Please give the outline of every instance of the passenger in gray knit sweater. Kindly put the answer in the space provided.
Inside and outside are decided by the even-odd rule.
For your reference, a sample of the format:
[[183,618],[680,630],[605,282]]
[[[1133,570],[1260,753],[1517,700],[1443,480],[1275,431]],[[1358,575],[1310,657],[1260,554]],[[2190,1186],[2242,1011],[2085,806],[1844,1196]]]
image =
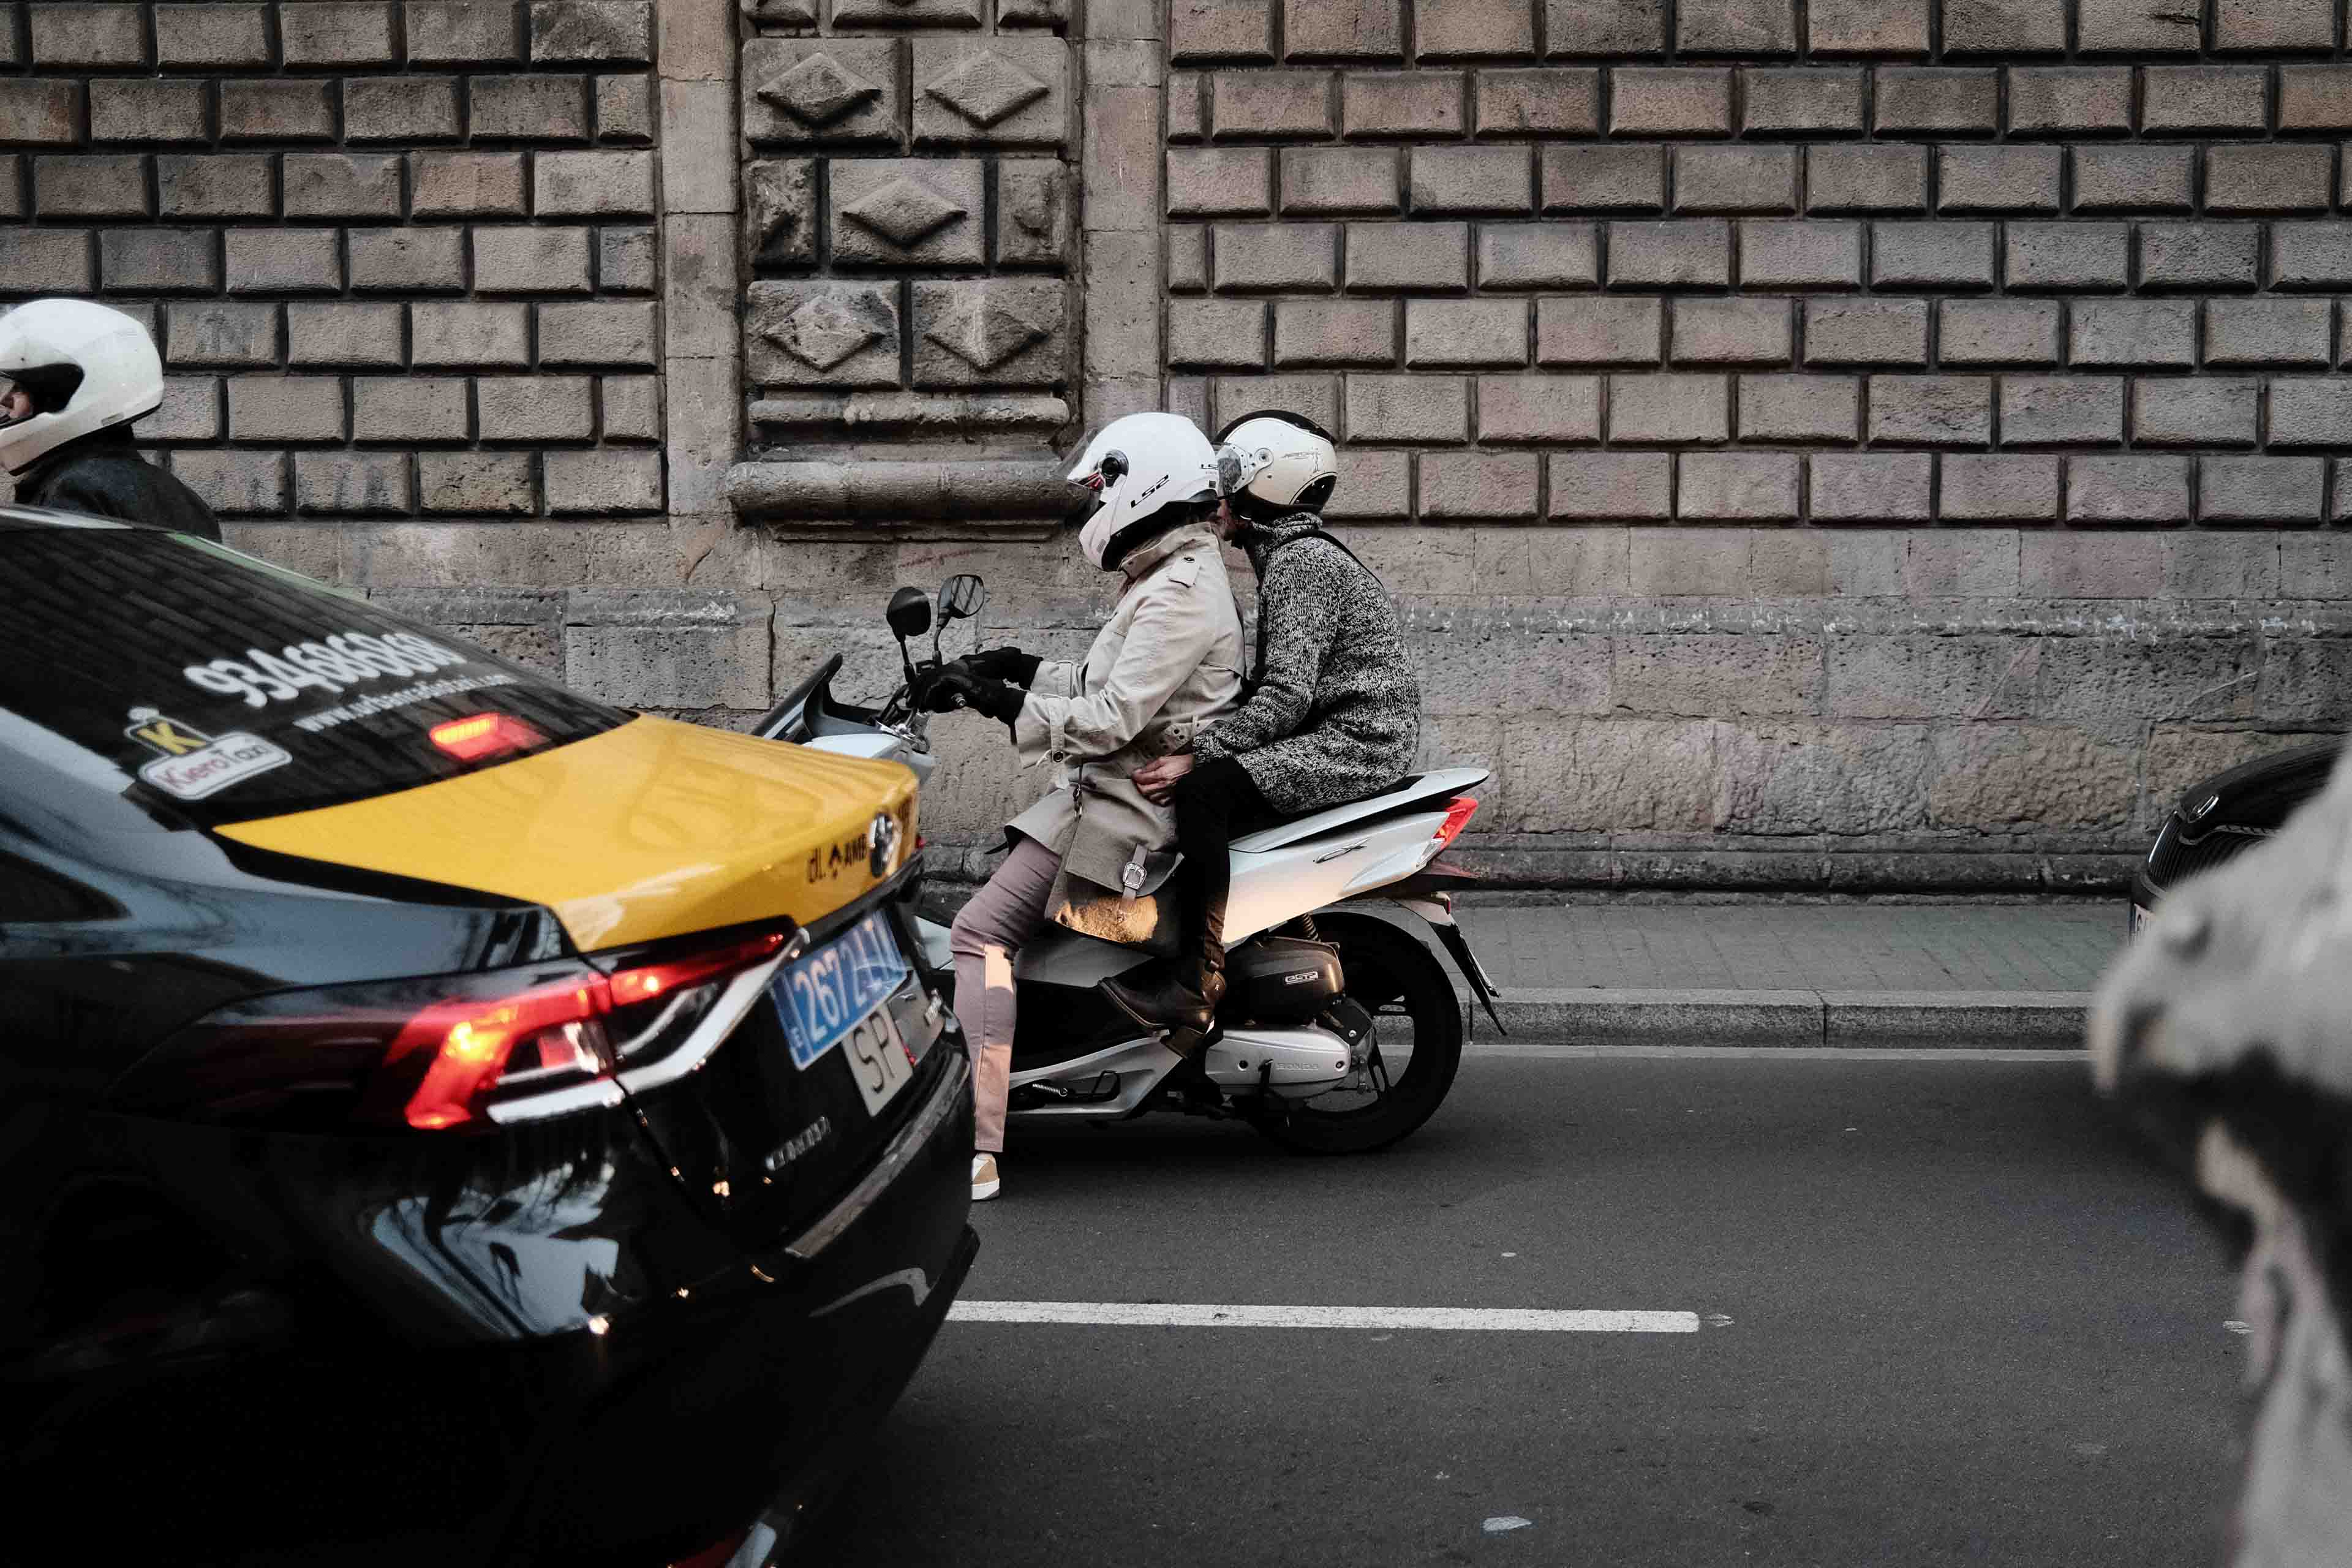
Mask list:
[[1193,742],[1196,765],[1229,757],[1237,762],[1274,812],[1291,816],[1361,798],[1396,784],[1409,770],[1418,746],[1421,692],[1394,607],[1379,578],[1321,531],[1321,520],[1311,512],[1298,512],[1265,523],[1245,524],[1232,537],[1248,555],[1258,578],[1258,654],[1240,710],[1205,729]]
[[1206,1031],[1223,990],[1223,929],[1231,838],[1268,822],[1362,798],[1393,786],[1411,768],[1420,736],[1420,690],[1396,611],[1378,577],[1322,529],[1318,512],[1336,485],[1336,455],[1326,435],[1296,415],[1245,416],[1219,435],[1223,499],[1219,531],[1247,552],[1258,580],[1257,651],[1240,709],[1200,731],[1190,753],[1161,758],[1133,775],[1146,797],[1174,805],[1186,933],[1179,959],[1166,973],[1139,983],[1104,981],[1105,994],[1139,1024],[1172,1030],[1171,1042]]

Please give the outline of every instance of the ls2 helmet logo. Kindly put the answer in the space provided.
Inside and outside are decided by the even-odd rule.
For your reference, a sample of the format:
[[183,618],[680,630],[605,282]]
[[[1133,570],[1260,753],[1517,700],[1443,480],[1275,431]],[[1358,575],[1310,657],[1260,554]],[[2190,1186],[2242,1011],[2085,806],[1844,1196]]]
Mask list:
[[877,879],[886,875],[895,857],[901,837],[901,829],[896,818],[886,813],[877,813],[870,825],[867,837],[870,874]]

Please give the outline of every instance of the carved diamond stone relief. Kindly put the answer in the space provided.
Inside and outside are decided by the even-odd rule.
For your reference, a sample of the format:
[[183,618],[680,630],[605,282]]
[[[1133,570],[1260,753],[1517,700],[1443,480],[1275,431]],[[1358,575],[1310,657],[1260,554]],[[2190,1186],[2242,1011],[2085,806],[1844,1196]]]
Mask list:
[[999,37],[981,40],[922,39],[915,40],[916,136],[923,142],[1000,145],[1060,145],[1066,133],[1066,89],[1067,46],[1052,37]]
[[754,160],[744,166],[744,235],[747,255],[754,267],[803,266],[815,260],[815,161],[811,159]]
[[981,0],[835,0],[834,19],[835,26],[979,26],[982,21]]
[[828,280],[803,282],[754,282],[748,291],[747,358],[751,380],[761,385],[896,386],[899,382],[899,321],[895,284]]
[[880,97],[883,89],[846,69],[830,54],[818,51],[759,89],[760,96],[806,125],[817,128],[829,123],[866,101]]
[[844,209],[845,216],[902,247],[912,247],[945,225],[966,216],[970,208],[945,199],[908,177],[900,176]]
[[851,266],[977,266],[985,259],[982,226],[984,166],[980,160],[835,160],[830,170],[833,258],[836,264]]
[[975,124],[986,129],[1048,93],[1046,86],[993,50],[969,56],[952,70],[926,87],[927,95],[942,102]]
[[745,44],[742,58],[742,118],[745,137],[754,142],[872,144],[901,142],[904,114],[898,64],[900,45],[894,40],[849,38],[793,39],[761,37]]
[[1068,194],[1070,184],[1066,168],[1057,159],[1006,159],[999,163],[996,222],[996,255],[1002,264],[1062,264],[1069,246]]
[[1065,286],[1059,279],[997,279],[915,283],[913,312],[918,334],[914,356],[914,381],[918,386],[1050,385],[1066,380],[1064,339]]

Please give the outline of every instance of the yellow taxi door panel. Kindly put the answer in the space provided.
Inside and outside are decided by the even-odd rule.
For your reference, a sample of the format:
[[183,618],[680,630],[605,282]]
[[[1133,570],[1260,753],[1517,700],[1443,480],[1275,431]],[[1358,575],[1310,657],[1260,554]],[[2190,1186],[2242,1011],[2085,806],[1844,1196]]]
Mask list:
[[268,850],[527,900],[553,909],[580,949],[592,950],[782,915],[805,924],[852,900],[897,870],[913,852],[916,805],[914,776],[901,765],[851,759],[658,718],[640,717],[611,731],[471,773],[356,803],[222,826],[222,836]]

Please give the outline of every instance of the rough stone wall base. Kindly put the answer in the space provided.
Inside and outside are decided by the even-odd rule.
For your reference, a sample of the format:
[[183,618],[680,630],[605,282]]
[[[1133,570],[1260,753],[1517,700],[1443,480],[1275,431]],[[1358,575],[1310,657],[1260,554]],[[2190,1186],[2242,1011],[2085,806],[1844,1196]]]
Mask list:
[[[1502,889],[1845,892],[2074,892],[2119,889],[2164,811],[2196,779],[2243,758],[2338,731],[2352,703],[2352,540],[2329,533],[2210,539],[2152,531],[2100,535],[2095,572],[2072,552],[2059,576],[2035,562],[2045,536],[2026,529],[1918,536],[1886,529],[1797,539],[1775,531],[1462,528],[1445,532],[1358,527],[1349,537],[1400,596],[1425,684],[1424,764],[1477,763],[1495,771],[1459,855]],[[881,611],[893,587],[978,570],[991,589],[980,623],[950,633],[947,652],[1011,642],[1053,658],[1078,658],[1110,605],[1110,580],[1084,564],[1069,539],[819,541],[755,527],[680,518],[660,523],[234,524],[234,542],[353,587],[624,704],[704,722],[743,727],[833,652],[845,654],[842,697],[877,699],[898,679]],[[1017,769],[995,723],[959,714],[934,722],[939,767],[924,807],[935,867],[949,880],[983,874],[1000,825],[1046,784]],[[2200,581],[2240,589],[2235,597],[2194,597]],[[1659,574],[1693,591],[1650,592]]]

